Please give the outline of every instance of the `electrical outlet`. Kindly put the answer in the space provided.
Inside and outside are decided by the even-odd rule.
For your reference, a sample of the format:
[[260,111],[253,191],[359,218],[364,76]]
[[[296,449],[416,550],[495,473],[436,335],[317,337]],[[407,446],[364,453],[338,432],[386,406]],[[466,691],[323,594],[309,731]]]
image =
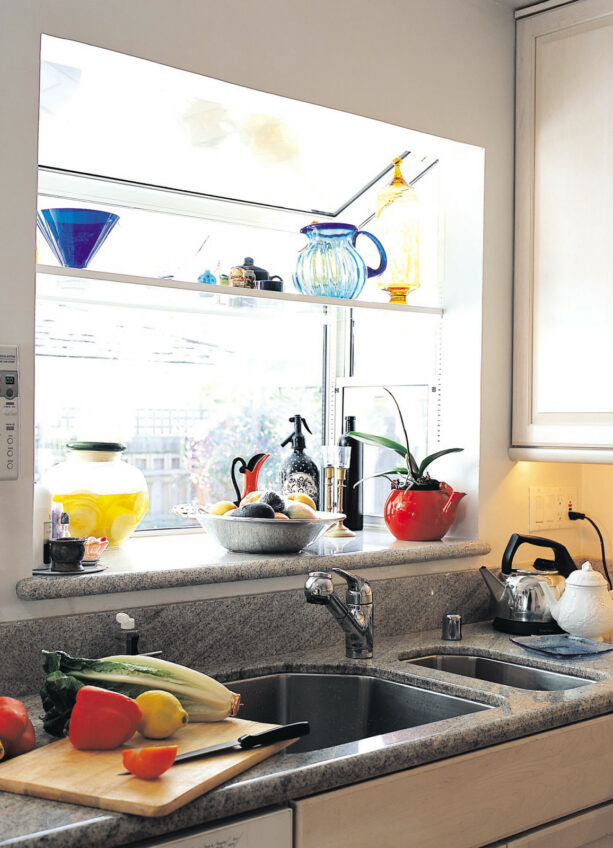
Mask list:
[[529,492],[530,507],[529,530],[537,533],[541,530],[571,528],[571,523],[568,517],[569,504],[573,504],[576,509],[577,492],[575,487],[568,486],[564,487],[530,487]]

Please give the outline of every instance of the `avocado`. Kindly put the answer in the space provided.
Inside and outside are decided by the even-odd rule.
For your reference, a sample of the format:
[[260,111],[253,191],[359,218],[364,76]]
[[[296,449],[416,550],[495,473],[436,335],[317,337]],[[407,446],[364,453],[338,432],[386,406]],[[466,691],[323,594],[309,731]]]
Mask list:
[[239,518],[267,518],[274,519],[275,515],[275,510],[269,504],[258,501],[246,505],[237,509],[232,513],[232,517]]
[[286,505],[285,499],[276,492],[272,490],[266,490],[259,500],[259,503],[269,504],[275,512],[284,512]]

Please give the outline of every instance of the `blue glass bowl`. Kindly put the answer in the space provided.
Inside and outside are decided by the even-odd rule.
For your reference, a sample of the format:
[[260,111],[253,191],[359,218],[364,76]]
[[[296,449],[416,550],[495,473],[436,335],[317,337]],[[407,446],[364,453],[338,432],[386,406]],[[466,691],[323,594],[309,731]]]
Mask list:
[[61,265],[65,267],[85,268],[99,249],[119,219],[116,214],[96,210],[71,208],[44,209],[37,213],[37,224],[43,236]]

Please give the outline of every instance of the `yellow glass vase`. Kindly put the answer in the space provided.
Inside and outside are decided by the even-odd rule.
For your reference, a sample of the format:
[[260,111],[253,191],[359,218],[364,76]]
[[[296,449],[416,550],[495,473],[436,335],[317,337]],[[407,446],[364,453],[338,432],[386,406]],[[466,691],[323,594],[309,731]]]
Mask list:
[[402,159],[398,158],[394,160],[395,171],[391,183],[377,195],[375,216],[379,223],[378,233],[386,249],[388,262],[386,271],[379,278],[378,287],[389,294],[391,303],[406,304],[406,295],[419,287],[419,206],[417,194],[413,186],[406,182],[401,173],[400,166]]

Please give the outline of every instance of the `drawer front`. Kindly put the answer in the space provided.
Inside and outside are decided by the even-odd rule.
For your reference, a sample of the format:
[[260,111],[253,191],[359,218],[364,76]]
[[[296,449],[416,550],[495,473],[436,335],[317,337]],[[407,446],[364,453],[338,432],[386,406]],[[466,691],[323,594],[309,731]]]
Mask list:
[[508,840],[508,848],[610,848],[613,844],[613,804],[608,804],[541,828],[528,834]]
[[214,824],[201,829],[144,843],[138,843],[139,848],[188,848],[292,848],[292,811],[288,808],[267,811],[261,814],[228,821],[218,825]]
[[[342,843],[357,848],[439,848],[444,845],[460,848],[478,848],[509,839],[513,835],[575,813],[613,798],[613,715],[598,718],[394,774],[295,802],[295,848],[338,848]],[[552,848],[562,848],[557,841]]]

